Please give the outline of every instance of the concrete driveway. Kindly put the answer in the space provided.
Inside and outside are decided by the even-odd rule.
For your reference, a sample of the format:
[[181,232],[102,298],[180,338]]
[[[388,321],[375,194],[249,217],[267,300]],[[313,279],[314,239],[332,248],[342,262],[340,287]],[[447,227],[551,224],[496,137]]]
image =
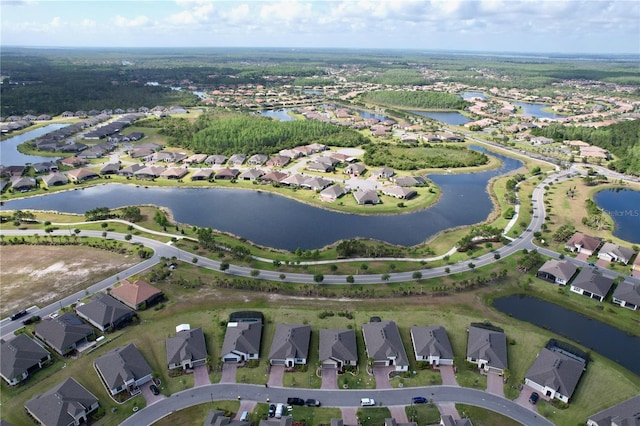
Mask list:
[[504,397],[504,384],[503,377],[493,372],[489,372],[487,375],[487,386],[486,391],[496,395]]
[[[537,412],[537,406],[532,404],[528,401],[530,396],[532,392],[536,391],[536,390],[526,385],[522,385],[522,389],[518,397],[513,401],[523,407],[529,409],[534,412]],[[543,394],[539,392],[538,393],[540,396],[540,400],[548,398]]]
[[341,415],[343,422],[344,425],[357,425],[359,424],[357,416],[357,413],[358,407],[341,407]]
[[201,386],[210,384],[209,372],[208,365],[201,365],[197,366],[193,369],[194,379],[194,386]]
[[220,382],[221,383],[235,383],[236,381],[236,376],[237,364],[233,363],[224,363],[222,369],[222,376]]
[[446,365],[444,366],[442,365],[438,367],[441,374],[442,382],[443,385],[455,386],[459,386],[456,379],[454,367]]
[[396,422],[399,423],[408,423],[408,420],[404,405],[397,405],[393,406],[389,406],[388,408],[392,417],[395,418]]
[[146,383],[140,387],[142,394],[146,401],[147,405],[147,406],[166,398],[161,392],[159,395],[153,395],[153,394],[150,389],[151,384],[153,384],[153,381],[149,381],[151,382]]
[[283,379],[285,368],[283,365],[274,365],[270,367],[270,370],[268,382],[268,386],[275,387],[283,387]]
[[337,369],[333,368],[321,368],[321,377],[322,381],[321,385],[321,389],[338,389],[337,379],[338,375],[337,373]]
[[395,368],[391,366],[387,366],[381,367],[376,366],[373,370],[374,376],[376,383],[376,389],[391,389],[392,387],[390,384],[389,373],[395,369]]
[[454,420],[460,420],[461,418],[455,406],[455,402],[440,402],[435,404],[440,412],[441,416],[445,416],[448,415],[452,416]]
[[256,401],[241,400],[240,405],[236,414],[234,417],[234,420],[240,420],[241,416],[244,411],[246,411],[249,413],[253,412],[257,403]]

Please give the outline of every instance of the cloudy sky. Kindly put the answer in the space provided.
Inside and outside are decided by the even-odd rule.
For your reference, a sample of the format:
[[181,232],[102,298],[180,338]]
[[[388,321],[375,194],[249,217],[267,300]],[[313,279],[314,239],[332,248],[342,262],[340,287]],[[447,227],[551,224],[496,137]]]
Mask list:
[[209,46],[220,47],[295,47],[398,48],[537,53],[623,53],[640,54],[640,1],[629,0],[307,0],[39,0],[0,0],[1,45],[10,46],[191,47]]

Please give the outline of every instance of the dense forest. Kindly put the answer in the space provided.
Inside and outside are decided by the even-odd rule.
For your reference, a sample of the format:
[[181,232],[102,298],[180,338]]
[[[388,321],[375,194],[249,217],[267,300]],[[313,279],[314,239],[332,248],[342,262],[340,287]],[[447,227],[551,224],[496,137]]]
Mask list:
[[299,120],[283,122],[264,117],[235,114],[223,115],[202,115],[192,124],[185,119],[179,119],[175,118],[157,121],[161,124],[161,133],[170,136],[172,145],[183,147],[198,153],[231,155],[237,153],[243,153],[249,155],[258,153],[267,154],[273,154],[282,150],[313,143],[320,143],[333,146],[352,147],[368,143],[368,139],[354,130],[328,123],[312,120],[307,121]]
[[610,169],[629,174],[640,175],[640,120],[633,120],[618,123],[605,127],[596,128],[592,127],[565,126],[561,124],[552,124],[546,127],[532,129],[532,135],[550,137],[559,142],[566,140],[581,140],[608,150],[619,159],[608,164]]
[[457,95],[447,93],[439,92],[409,91],[377,91],[370,92],[364,95],[365,100],[369,102],[400,107],[426,109],[463,109],[467,106],[467,102]]
[[489,161],[486,154],[459,146],[446,146],[426,145],[423,147],[413,147],[397,145],[383,144],[370,144],[365,147],[365,153],[363,159],[366,164],[370,166],[384,166],[399,170],[417,170],[429,168],[452,168],[474,166],[485,164]]

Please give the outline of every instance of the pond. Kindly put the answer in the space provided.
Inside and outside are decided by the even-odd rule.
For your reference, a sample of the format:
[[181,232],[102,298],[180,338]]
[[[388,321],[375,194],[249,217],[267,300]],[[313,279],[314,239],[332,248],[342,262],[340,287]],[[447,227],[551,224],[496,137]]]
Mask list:
[[553,119],[562,117],[562,115],[544,111],[545,108],[549,108],[551,106],[546,104],[534,103],[512,102],[515,105],[521,108],[525,116],[531,116],[537,118],[548,118]]
[[52,131],[68,126],[68,124],[49,124],[49,125],[37,128],[29,131],[9,138],[0,142],[0,164],[7,166],[14,165],[24,165],[28,163],[34,163],[54,161],[59,157],[49,157],[33,155],[27,155],[22,153],[17,150],[18,145],[28,141],[33,140]]
[[501,168],[476,173],[429,175],[430,179],[441,188],[442,194],[438,202],[429,208],[412,213],[392,215],[365,215],[345,214],[305,204],[283,196],[258,191],[213,188],[163,188],[110,184],[4,202],[3,210],[29,209],[52,210],[82,214],[91,209],[103,206],[113,208],[129,205],[152,204],[169,208],[178,222],[201,227],[208,227],[239,236],[264,246],[288,250],[321,248],[340,240],[361,237],[374,239],[404,246],[419,244],[441,231],[450,228],[478,223],[485,220],[494,207],[487,191],[488,181],[494,177],[519,168],[522,162],[508,157],[496,155],[502,162]]
[[465,92],[463,93],[462,94],[462,98],[466,100],[473,98],[479,98],[484,100],[488,98],[487,97],[484,93],[480,92]]
[[410,111],[411,113],[422,116],[431,118],[435,120],[441,121],[447,124],[452,125],[462,125],[466,123],[471,121],[468,117],[456,111]]
[[293,108],[283,108],[285,109],[269,110],[262,110],[258,113],[263,116],[272,118],[281,121],[292,121],[296,119],[293,116],[289,115],[289,111],[293,110]]
[[[501,312],[518,319],[551,331],[586,347],[612,360],[633,372],[640,375],[640,363],[637,358],[640,353],[640,337],[630,335],[616,328],[546,301],[534,297],[522,295],[514,295],[506,297],[497,298],[492,305]],[[518,336],[508,336],[514,338],[518,344]],[[625,309],[615,307],[612,309]],[[530,348],[536,350],[541,348]]]
[[599,191],[595,194],[594,200],[598,206],[611,216],[614,221],[615,226],[613,232],[615,236],[623,240],[634,243],[640,243],[640,191],[623,188],[616,188]]

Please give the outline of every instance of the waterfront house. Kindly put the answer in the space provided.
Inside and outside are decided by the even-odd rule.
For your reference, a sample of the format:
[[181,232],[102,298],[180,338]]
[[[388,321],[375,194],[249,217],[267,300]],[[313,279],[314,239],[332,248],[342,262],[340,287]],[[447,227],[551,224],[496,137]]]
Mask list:
[[368,358],[373,359],[373,366],[394,366],[396,371],[408,371],[409,361],[398,330],[396,323],[392,321],[387,320],[385,321],[376,321],[367,323],[362,326],[364,340]]
[[77,426],[88,423],[88,416],[99,408],[99,403],[98,398],[72,378],[67,378],[65,381],[27,401],[24,406],[29,415],[42,425],[63,425],[68,426],[72,425]]
[[368,189],[368,190],[359,189],[352,193],[358,205],[373,204],[379,204],[381,201],[376,191]]
[[51,360],[51,356],[49,352],[34,340],[30,338],[27,334],[22,333],[9,340],[0,339],[0,375],[8,384],[13,386],[26,379],[36,371],[44,367],[47,362]]
[[275,182],[279,183],[289,176],[288,174],[283,172],[277,171],[271,171],[262,176],[260,179],[261,182],[269,183],[269,182],[273,183]]
[[613,285],[613,279],[604,276],[593,267],[584,267],[572,282],[570,288],[574,292],[598,300],[602,302],[610,290]]
[[486,373],[491,371],[502,375],[508,367],[506,337],[504,331],[500,328],[481,323],[472,323],[468,330],[467,356],[466,360],[471,363],[476,364],[480,370]]
[[324,189],[320,193],[320,199],[324,201],[334,201],[344,195],[346,191],[343,187],[338,184],[334,184]]
[[640,395],[637,395],[618,404],[590,416],[587,421],[587,426],[637,426],[640,421]]
[[120,163],[108,163],[101,167],[99,171],[101,175],[110,174],[115,174],[119,171],[121,166]]
[[141,279],[132,282],[127,279],[120,280],[120,285],[111,289],[110,294],[111,296],[132,309],[136,310],[145,309],[156,304],[164,298],[163,292],[154,286]]
[[122,176],[129,177],[130,177],[134,176],[135,172],[136,172],[146,167],[141,164],[136,163],[119,170],[118,174]]
[[320,329],[319,334],[319,359],[323,369],[334,369],[341,370],[346,366],[357,366],[358,356],[355,331],[351,329]]
[[251,168],[243,172],[238,175],[238,179],[240,180],[255,181],[262,177],[265,173],[265,172],[259,169],[255,169]]
[[191,177],[191,180],[209,180],[211,177],[213,173],[213,169],[197,169],[193,174]]
[[612,301],[614,303],[632,310],[640,309],[640,284],[624,281],[619,283],[614,291]]
[[25,192],[34,189],[36,186],[36,179],[29,177],[15,177],[11,179],[11,186],[14,191]]
[[124,391],[128,391],[132,396],[141,393],[139,387],[152,380],[152,369],[143,356],[133,343],[131,343],[125,346],[113,349],[94,361],[94,366],[103,383],[112,396]]
[[391,185],[389,186],[384,186],[381,190],[382,194],[396,198],[408,200],[416,196],[417,195],[417,191],[409,188],[396,185]]
[[551,349],[545,347],[539,353],[534,362],[525,375],[525,384],[531,387],[546,396],[552,399],[557,399],[565,403],[568,403],[575,390],[579,380],[583,373],[586,367],[586,361],[575,355],[561,350],[557,348]]
[[625,247],[617,244],[605,242],[598,252],[597,258],[605,260],[611,262],[618,262],[627,265],[630,261],[634,254],[634,251],[630,248]]
[[422,361],[434,366],[445,365],[453,365],[454,359],[453,350],[445,329],[441,326],[413,326],[410,330],[416,361]]
[[188,174],[188,169],[183,167],[170,167],[163,171],[160,175],[160,177],[164,177],[164,178],[176,180],[181,179]]
[[166,353],[168,369],[171,370],[182,368],[183,370],[192,369],[197,366],[204,365],[207,361],[208,353],[202,328],[191,329],[187,323],[176,327],[176,336],[166,339]]
[[575,274],[578,268],[570,262],[565,260],[559,260],[551,259],[544,263],[537,272],[536,275],[539,278],[549,282],[561,285],[566,285]]
[[64,356],[76,350],[80,346],[89,342],[95,335],[95,329],[91,326],[83,321],[71,312],[68,312],[55,318],[46,318],[36,326],[34,334],[38,338],[45,343],[59,354]]
[[306,325],[278,324],[272,342],[269,357],[270,365],[283,365],[290,368],[298,364],[307,364],[311,330],[310,326]]
[[74,169],[66,172],[68,179],[73,182],[77,182],[77,183],[99,178],[100,177],[97,173],[92,170],[85,168],[77,168],[79,169]]
[[45,186],[49,187],[63,185],[67,184],[69,181],[66,175],[59,172],[55,172],[48,175],[42,177],[41,179]]
[[261,318],[240,318],[236,320],[228,322],[222,348],[221,357],[223,362],[240,363],[245,361],[259,358],[263,324]]
[[97,293],[89,302],[79,305],[75,308],[77,315],[84,319],[103,332],[110,329],[113,330],[124,327],[133,320],[136,315],[134,310],[126,306],[108,294],[102,293]]
[[576,232],[568,241],[565,246],[566,249],[573,252],[585,254],[589,256],[593,255],[597,250],[601,243],[601,239],[587,235],[582,233]]

